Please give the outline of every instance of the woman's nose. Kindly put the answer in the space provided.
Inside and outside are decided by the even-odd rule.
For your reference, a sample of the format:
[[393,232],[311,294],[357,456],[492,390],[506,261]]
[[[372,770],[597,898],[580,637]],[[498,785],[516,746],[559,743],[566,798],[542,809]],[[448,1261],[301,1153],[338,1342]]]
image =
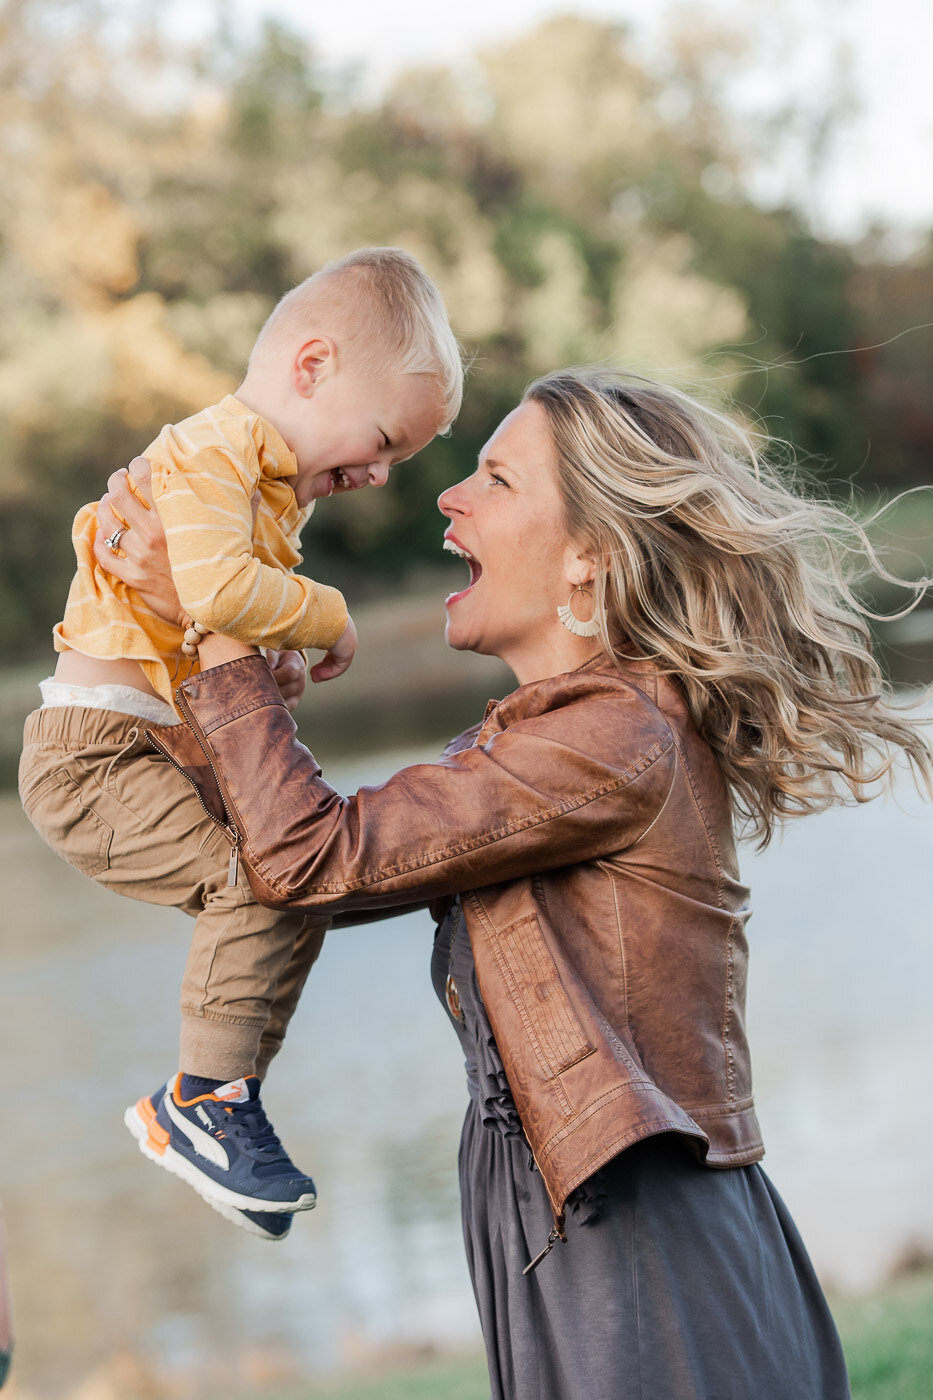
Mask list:
[[385,485],[388,479],[389,471],[388,465],[384,463],[378,462],[373,464],[369,467],[367,472],[369,484],[375,487],[381,487]]
[[456,514],[465,514],[468,508],[466,494],[464,490],[465,480],[445,489],[438,498],[437,504],[441,513],[451,518]]

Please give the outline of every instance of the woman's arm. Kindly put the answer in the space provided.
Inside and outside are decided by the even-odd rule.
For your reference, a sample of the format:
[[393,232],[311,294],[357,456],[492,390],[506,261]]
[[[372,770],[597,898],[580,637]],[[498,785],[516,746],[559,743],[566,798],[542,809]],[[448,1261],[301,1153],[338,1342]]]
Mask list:
[[184,768],[189,761],[201,785],[217,776],[232,839],[238,844],[257,897],[268,904],[338,911],[377,909],[426,900],[612,854],[633,843],[655,819],[670,790],[675,762],[672,735],[660,715],[633,689],[584,672],[557,680],[554,707],[519,720],[480,743],[433,763],[404,768],[385,783],[343,799],[323,779],[314,758],[295,738],[295,728],[263,664],[246,656],[192,678],[178,690],[191,731],[159,731],[157,745]]
[[[580,673],[547,683],[556,689],[545,708],[436,763],[404,768],[386,783],[344,800],[325,782],[311,753],[295,740],[295,728],[265,663],[250,646],[212,634],[200,643],[201,673],[182,685],[178,694],[191,728],[159,731],[158,746],[222,800],[231,834],[240,847],[257,896],[266,903],[341,912],[399,907],[619,851],[637,839],[658,813],[669,791],[675,759],[669,727],[638,692],[610,678]],[[111,506],[141,535],[122,540],[135,555],[145,535],[146,561],[114,560],[111,569],[136,587],[156,611],[179,607],[166,557],[162,562],[145,512],[120,472],[110,483]],[[104,509],[102,526],[113,528]]]

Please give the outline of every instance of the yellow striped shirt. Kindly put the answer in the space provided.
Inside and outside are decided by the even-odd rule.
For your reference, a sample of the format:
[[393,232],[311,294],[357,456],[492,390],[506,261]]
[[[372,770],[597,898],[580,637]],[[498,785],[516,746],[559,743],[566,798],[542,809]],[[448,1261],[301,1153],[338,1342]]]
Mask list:
[[[298,536],[313,507],[300,508],[287,478],[297,471],[297,460],[274,427],[230,395],[219,403],[176,425],[167,425],[144,453],[152,465],[152,492],[165,533],[172,574],[186,614],[206,627],[250,644],[279,649],[330,648],[348,623],[346,605],[340,591],[292,573],[301,559]],[[78,511],[72,534],[78,565],[62,619],[53,632],[56,651],[75,650],[97,658],[138,660],[156,692],[173,705],[173,686],[189,672],[189,662],[181,653],[182,631],[154,615],[133,590],[101,569],[92,551],[96,530],[96,502]],[[261,499],[254,526],[250,501],[258,488]]]

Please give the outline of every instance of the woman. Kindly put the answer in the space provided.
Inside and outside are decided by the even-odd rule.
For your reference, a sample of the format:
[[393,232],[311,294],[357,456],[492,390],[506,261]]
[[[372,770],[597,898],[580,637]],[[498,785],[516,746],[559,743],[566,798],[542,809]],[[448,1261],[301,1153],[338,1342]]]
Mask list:
[[[888,706],[857,605],[838,571],[844,516],[795,497],[763,468],[739,429],[675,392],[642,380],[567,371],[538,380],[487,443],[475,474],[441,494],[446,546],[467,560],[471,583],[447,599],[449,645],[502,657],[519,686],[433,763],[403,769],[381,787],[339,798],[302,746],[263,659],[214,635],[200,645],[201,673],[180,687],[188,727],[157,731],[153,743],[189,773],[222,820],[260,899],[352,922],[430,900],[439,923],[431,974],[467,1054],[470,1098],[459,1155],[465,1236],[495,1396],[518,1400],[839,1400],[849,1392],[838,1338],[799,1237],[758,1163],[763,1151],[752,1102],[744,1017],[748,893],[739,880],[732,829],[735,816],[765,842],[779,818],[820,809],[847,793],[860,801],[901,750],[929,783],[933,756],[918,731]],[[150,549],[133,543],[154,524],[117,478],[111,503],[130,526],[126,561],[109,564],[167,614],[178,607]],[[100,543],[115,523],[104,504]]]

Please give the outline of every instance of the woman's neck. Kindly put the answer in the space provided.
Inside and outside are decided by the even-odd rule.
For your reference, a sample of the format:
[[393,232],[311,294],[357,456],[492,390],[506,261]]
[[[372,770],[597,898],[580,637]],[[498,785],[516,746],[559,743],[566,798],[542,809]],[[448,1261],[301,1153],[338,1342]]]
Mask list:
[[561,634],[550,636],[543,642],[526,651],[514,650],[500,657],[513,672],[519,685],[529,684],[579,669],[585,663],[604,653],[599,639],[595,637],[576,637],[561,626]]

